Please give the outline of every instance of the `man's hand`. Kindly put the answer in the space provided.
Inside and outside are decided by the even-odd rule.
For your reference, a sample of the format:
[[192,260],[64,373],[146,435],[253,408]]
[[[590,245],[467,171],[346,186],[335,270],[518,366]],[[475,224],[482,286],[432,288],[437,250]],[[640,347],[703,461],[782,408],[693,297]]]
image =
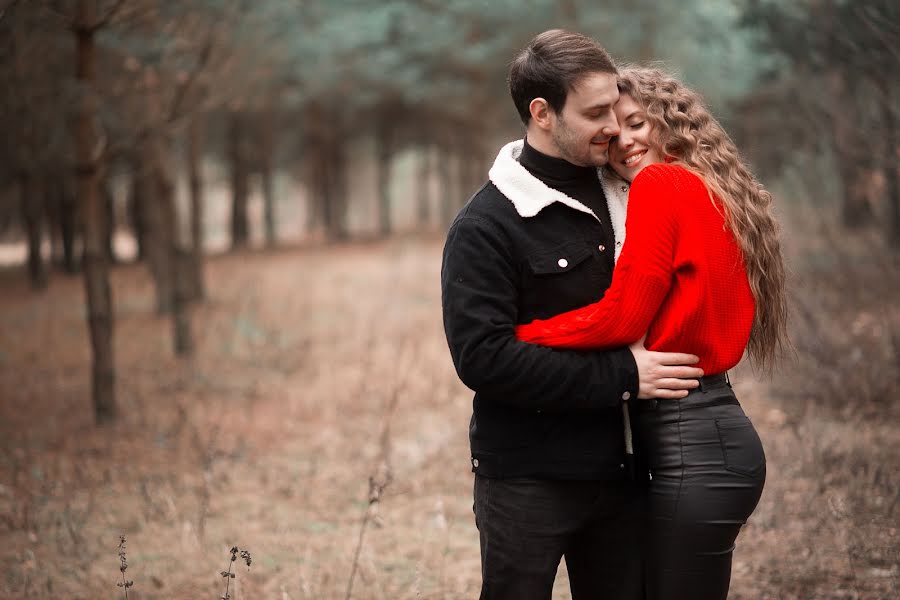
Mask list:
[[635,359],[639,375],[639,399],[679,399],[687,396],[689,390],[699,386],[699,378],[703,376],[702,369],[689,366],[698,363],[700,358],[693,354],[658,352],[650,351],[645,348],[642,339],[629,347]]

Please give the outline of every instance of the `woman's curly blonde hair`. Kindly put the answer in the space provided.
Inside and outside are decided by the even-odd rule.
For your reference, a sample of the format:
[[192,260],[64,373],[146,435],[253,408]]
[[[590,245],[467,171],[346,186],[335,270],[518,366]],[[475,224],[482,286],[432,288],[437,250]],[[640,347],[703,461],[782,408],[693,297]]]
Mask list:
[[621,93],[630,95],[644,110],[651,129],[651,136],[664,155],[699,175],[704,181],[712,197],[718,199],[727,225],[735,237],[742,252],[746,270],[756,307],[748,348],[750,361],[763,368],[770,368],[782,351],[789,347],[786,329],[787,321],[787,306],[785,286],[785,271],[779,238],[779,228],[773,214],[771,194],[756,180],[742,160],[734,143],[706,107],[701,96],[670,75],[656,68],[628,66],[620,69],[619,88]]

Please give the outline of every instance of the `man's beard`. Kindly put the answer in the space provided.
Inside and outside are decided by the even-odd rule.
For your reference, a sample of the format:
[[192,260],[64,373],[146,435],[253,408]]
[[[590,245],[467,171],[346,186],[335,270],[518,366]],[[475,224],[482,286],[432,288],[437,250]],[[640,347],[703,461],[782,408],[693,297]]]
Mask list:
[[580,141],[573,130],[568,127],[560,115],[557,120],[557,126],[552,134],[552,139],[558,150],[562,158],[571,163],[578,166],[589,167],[601,167],[607,164],[608,160],[608,154],[604,154],[601,160],[591,158],[591,151],[590,142]]

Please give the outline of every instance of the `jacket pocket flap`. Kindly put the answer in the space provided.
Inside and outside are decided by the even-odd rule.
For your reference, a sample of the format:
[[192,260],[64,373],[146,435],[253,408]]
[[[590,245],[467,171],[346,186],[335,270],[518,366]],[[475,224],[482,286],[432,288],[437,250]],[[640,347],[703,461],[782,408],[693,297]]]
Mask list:
[[529,266],[535,275],[547,275],[568,272],[591,256],[591,250],[586,244],[573,242],[565,244],[551,250],[533,254],[528,257]]

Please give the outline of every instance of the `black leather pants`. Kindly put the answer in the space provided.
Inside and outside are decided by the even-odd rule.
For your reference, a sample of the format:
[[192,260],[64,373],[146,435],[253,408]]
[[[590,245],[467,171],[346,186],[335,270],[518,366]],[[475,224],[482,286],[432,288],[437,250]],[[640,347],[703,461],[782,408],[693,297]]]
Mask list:
[[636,401],[633,412],[636,446],[649,464],[652,479],[649,483],[646,532],[647,588],[649,600],[724,600],[728,594],[734,545],[741,527],[756,507],[765,482],[765,455],[758,435],[742,409],[724,375],[701,379],[701,389],[695,390],[682,400]]

